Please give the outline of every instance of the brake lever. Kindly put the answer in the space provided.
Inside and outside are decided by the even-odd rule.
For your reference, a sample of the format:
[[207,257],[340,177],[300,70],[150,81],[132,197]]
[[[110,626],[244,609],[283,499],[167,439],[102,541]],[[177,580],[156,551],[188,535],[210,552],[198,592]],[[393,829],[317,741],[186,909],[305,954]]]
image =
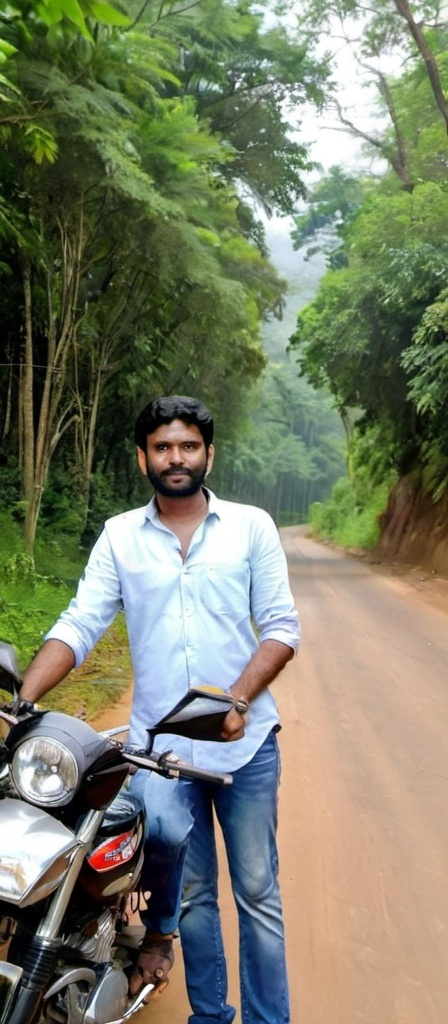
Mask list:
[[12,712],[15,706],[6,704],[0,707],[0,718],[6,722],[11,726],[15,726],[22,722],[28,718],[42,717],[43,712],[37,708],[32,702],[22,701],[13,715]]

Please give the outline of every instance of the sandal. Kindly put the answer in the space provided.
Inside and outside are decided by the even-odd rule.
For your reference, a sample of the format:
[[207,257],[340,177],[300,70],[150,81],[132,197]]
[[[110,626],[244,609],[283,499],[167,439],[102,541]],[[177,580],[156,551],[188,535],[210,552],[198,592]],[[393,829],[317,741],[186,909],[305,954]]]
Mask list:
[[151,984],[155,987],[150,993],[150,998],[160,994],[167,987],[169,980],[167,976],[174,963],[173,939],[172,935],[161,938],[153,938],[151,934],[147,932],[140,945],[140,949],[136,965],[130,979],[129,988],[129,994],[134,997],[142,990],[145,985]]

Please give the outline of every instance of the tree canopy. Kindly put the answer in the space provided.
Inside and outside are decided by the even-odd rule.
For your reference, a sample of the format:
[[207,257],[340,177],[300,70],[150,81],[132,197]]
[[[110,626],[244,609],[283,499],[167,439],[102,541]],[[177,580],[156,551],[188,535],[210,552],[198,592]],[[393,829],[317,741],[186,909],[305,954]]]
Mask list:
[[131,424],[141,404],[160,391],[194,392],[210,403],[229,438],[246,416],[247,398],[266,362],[258,331],[264,318],[281,314],[284,284],[269,261],[256,208],[289,212],[304,188],[301,175],[308,165],[305,147],[293,140],[285,111],[289,102],[320,101],[326,71],[294,34],[265,27],[259,3],[203,0],[186,6],[169,0],[110,4],[104,0],[18,0],[0,13],[0,140],[0,282],[4,296],[2,332],[5,357],[0,376],[4,472],[15,482],[17,510],[23,509],[28,550],[32,551],[39,514],[52,515],[61,481],[72,480],[66,517],[85,525],[99,515],[94,501],[127,502],[133,498],[128,468]]
[[[312,192],[309,214],[297,221],[296,241],[299,246],[314,235],[324,219],[337,233],[337,244],[333,234],[330,267],[313,302],[300,312],[291,345],[300,352],[301,371],[314,386],[328,385],[345,420],[357,423],[357,436],[370,432],[387,454],[383,467],[393,466],[399,474],[421,469],[424,485],[436,499],[448,485],[446,422],[442,411],[447,393],[446,281],[448,266],[447,120],[444,97],[447,89],[446,28],[438,5],[379,2],[372,5],[332,3],[324,8],[311,0],[306,15],[315,25],[317,17],[338,16],[347,39],[349,17],[352,34],[358,32],[358,56],[363,62],[384,59],[394,46],[402,56],[402,64],[392,76],[366,69],[370,81],[377,80],[380,120],[375,135],[359,132],[367,152],[379,152],[387,164],[383,173],[359,174],[357,182],[334,169]],[[356,125],[343,114],[342,121],[356,134]]]

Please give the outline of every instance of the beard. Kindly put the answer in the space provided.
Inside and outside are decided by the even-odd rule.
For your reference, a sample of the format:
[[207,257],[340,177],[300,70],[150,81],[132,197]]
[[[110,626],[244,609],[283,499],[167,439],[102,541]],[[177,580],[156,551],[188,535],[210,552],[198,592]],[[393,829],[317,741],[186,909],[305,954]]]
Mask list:
[[[203,464],[194,470],[184,467],[177,469],[169,469],[158,475],[150,466],[147,458],[146,462],[147,472],[147,476],[155,491],[166,497],[189,497],[197,493],[201,488],[206,475],[207,467],[207,461],[205,457]],[[170,483],[170,477],[180,476],[182,475],[185,482],[176,484]]]

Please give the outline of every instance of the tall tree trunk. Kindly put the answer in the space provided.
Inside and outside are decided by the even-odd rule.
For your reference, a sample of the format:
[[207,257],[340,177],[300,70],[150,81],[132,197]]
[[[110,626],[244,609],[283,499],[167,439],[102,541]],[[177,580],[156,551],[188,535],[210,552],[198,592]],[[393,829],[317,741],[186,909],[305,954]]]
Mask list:
[[95,366],[95,361],[93,355],[91,359],[89,396],[87,403],[83,395],[78,373],[77,345],[74,349],[75,367],[75,389],[78,412],[77,417],[77,428],[76,457],[78,473],[81,483],[82,498],[84,503],[83,524],[85,528],[89,511],[90,491],[95,450],[95,443],[101,395],[107,364],[107,358],[104,351],[100,353],[99,365]]
[[19,389],[19,416],[22,436],[23,476],[23,495],[26,503],[25,520],[25,541],[26,551],[31,555],[33,554],[37,519],[34,468],[35,438],[34,429],[34,407],[33,384],[34,377],[33,360],[33,339],[31,273],[30,263],[26,261],[23,267],[23,275],[25,318],[25,342]]
[[12,397],[13,393],[13,359],[10,355],[9,379],[7,389],[2,431],[3,440],[8,436],[11,427],[12,405],[13,401]]
[[80,319],[77,309],[82,250],[84,241],[82,203],[77,228],[72,234],[60,223],[62,273],[57,305],[59,314],[55,315],[53,265],[46,267],[47,319],[46,330],[47,346],[44,375],[38,412],[36,408],[37,394],[34,368],[32,278],[30,260],[23,263],[23,282],[25,306],[25,343],[21,371],[19,393],[19,418],[22,437],[22,466],[23,492],[26,504],[25,521],[25,541],[27,553],[33,555],[40,505],[52,456],[61,438],[76,417],[73,411],[73,395],[63,402],[67,369]]

